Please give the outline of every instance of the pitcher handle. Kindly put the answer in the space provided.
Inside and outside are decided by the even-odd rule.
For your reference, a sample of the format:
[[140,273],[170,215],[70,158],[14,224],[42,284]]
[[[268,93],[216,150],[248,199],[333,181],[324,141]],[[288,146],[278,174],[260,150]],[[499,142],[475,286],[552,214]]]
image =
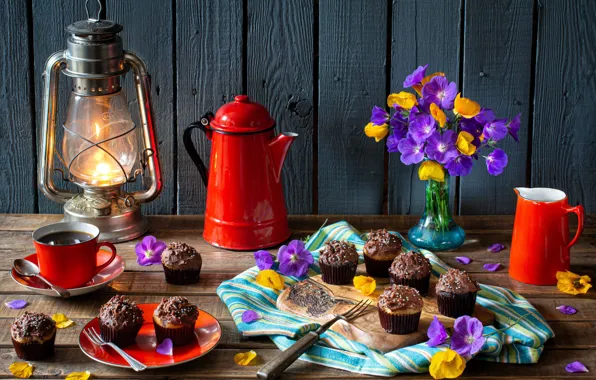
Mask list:
[[208,181],[208,170],[199,155],[197,150],[193,143],[191,135],[193,129],[197,128],[204,132],[208,139],[211,139],[211,130],[206,127],[209,125],[210,120],[214,115],[210,112],[209,112],[202,117],[201,117],[200,121],[192,123],[184,130],[183,137],[183,143],[186,150],[197,168],[204,183],[205,187],[207,187]]
[[565,209],[568,213],[572,212],[576,214],[578,219],[578,227],[575,236],[568,245],[568,248],[570,248],[575,244],[576,244],[580,236],[583,231],[584,225],[584,209],[582,205],[579,205],[574,207],[566,208]]

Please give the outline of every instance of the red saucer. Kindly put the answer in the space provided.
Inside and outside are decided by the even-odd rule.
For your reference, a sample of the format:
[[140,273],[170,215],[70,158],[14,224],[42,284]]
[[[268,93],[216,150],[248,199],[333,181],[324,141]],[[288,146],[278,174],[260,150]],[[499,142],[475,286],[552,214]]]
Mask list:
[[[190,344],[179,347],[174,347],[172,356],[163,355],[156,352],[157,343],[152,318],[153,313],[158,304],[138,304],[144,314],[145,321],[136,339],[136,344],[122,348],[124,351],[150,368],[162,368],[180,364],[194,360],[208,353],[218,344],[222,336],[222,329],[216,318],[206,312],[199,310],[199,316],[195,325],[195,332],[197,339]],[[95,345],[81,332],[79,338],[79,346],[86,355],[92,359],[101,363],[118,367],[131,368],[122,357],[109,347],[99,347]],[[99,323],[98,318],[93,318],[82,330],[93,328],[99,333]]]

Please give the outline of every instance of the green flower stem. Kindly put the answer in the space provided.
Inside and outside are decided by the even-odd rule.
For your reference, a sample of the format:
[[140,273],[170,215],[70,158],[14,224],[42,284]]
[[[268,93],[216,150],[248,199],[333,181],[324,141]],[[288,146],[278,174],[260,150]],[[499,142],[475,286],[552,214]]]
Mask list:
[[449,231],[449,224],[451,220],[451,215],[449,205],[449,176],[446,174],[444,182],[439,182],[432,180],[428,180],[426,187],[426,211],[427,217],[430,217],[435,231],[444,232]]

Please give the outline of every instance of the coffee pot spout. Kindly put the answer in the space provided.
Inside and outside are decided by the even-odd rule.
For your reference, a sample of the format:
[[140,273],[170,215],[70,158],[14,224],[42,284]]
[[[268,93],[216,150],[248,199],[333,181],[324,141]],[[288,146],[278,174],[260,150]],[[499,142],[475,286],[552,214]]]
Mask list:
[[277,136],[272,139],[269,143],[269,147],[270,155],[272,159],[273,163],[273,167],[276,181],[279,182],[281,175],[281,171],[288,151],[290,146],[296,138],[298,134],[290,132],[283,132]]

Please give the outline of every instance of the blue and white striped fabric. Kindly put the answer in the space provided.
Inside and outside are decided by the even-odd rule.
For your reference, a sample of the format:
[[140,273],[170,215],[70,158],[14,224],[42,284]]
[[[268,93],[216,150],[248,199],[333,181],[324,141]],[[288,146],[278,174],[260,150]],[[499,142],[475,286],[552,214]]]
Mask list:
[[[481,290],[478,294],[477,302],[492,311],[496,317],[495,326],[485,326],[484,334],[490,334],[484,346],[474,359],[498,362],[528,364],[537,362],[544,348],[544,343],[555,335],[544,319],[530,303],[517,293],[501,287],[481,285]],[[217,293],[229,309],[240,332],[245,336],[269,336],[281,350],[285,350],[304,334],[319,326],[306,319],[276,309],[277,291],[258,285],[255,280],[258,270],[255,266],[230,280],[222,283],[217,289]],[[432,348],[423,343],[385,353],[369,348],[362,344],[347,339],[331,330],[322,336],[322,340],[299,359],[306,361],[353,372],[381,376],[393,376],[400,373],[414,373],[427,372],[432,355],[445,347]],[[316,263],[318,256],[317,249],[329,240],[344,240],[353,242],[361,252],[364,241],[361,234],[346,222],[342,221],[321,229],[309,238],[306,247],[314,253]],[[434,275],[439,275],[449,268],[430,251],[420,251],[431,261]],[[242,322],[241,316],[245,310],[254,310],[264,318],[249,324]],[[300,280],[294,277],[284,277],[285,285],[289,286]],[[318,274],[319,268],[313,265],[308,275],[312,276]],[[400,236],[405,246],[409,248],[409,243]]]

